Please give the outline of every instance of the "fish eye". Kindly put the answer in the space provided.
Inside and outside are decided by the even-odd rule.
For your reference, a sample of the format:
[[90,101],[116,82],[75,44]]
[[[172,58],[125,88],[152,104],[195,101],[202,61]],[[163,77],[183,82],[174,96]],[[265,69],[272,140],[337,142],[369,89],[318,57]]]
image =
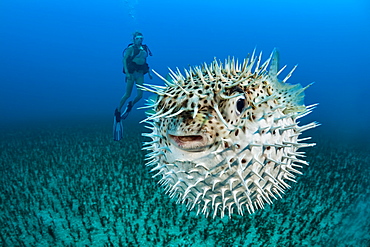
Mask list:
[[246,104],[245,99],[244,97],[240,97],[236,102],[236,111],[237,115],[240,115],[244,109]]

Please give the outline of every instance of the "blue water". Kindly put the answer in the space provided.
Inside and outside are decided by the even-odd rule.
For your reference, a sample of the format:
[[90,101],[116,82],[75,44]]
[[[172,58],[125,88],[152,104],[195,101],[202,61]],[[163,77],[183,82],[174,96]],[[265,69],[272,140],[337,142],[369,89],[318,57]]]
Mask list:
[[[143,31],[145,38],[144,43],[148,44],[154,56],[148,59],[150,67],[163,74],[167,74],[167,68],[186,67],[212,61],[214,57],[223,59],[230,55],[242,59],[255,48],[267,57],[275,46],[280,50],[281,66],[287,64],[286,74],[295,64],[299,65],[290,82],[305,85],[316,82],[306,93],[305,104],[320,103],[319,107],[306,120],[318,120],[322,125],[318,131],[360,139],[365,135],[369,136],[367,127],[370,120],[368,105],[370,81],[367,75],[370,53],[370,8],[367,0],[337,1],[228,1],[141,1],[137,0],[77,1],[37,1],[1,0],[0,5],[0,71],[0,111],[2,124],[43,121],[51,119],[86,118],[111,120],[112,113],[125,89],[124,77],[122,73],[121,52],[131,42],[132,34],[135,30]],[[157,76],[151,81],[146,76],[146,83],[163,84]]]
[[[132,34],[136,29],[144,33],[144,43],[148,45],[153,54],[148,60],[150,67],[165,76],[168,67],[180,69],[210,61],[215,57],[222,60],[231,55],[241,60],[255,49],[266,59],[275,47],[280,51],[280,66],[288,65],[281,79],[298,63],[298,67],[288,82],[305,86],[314,81],[316,83],[306,91],[305,105],[319,103],[318,107],[303,122],[317,121],[322,124],[318,129],[310,130],[310,134],[319,139],[332,139],[342,146],[359,147],[363,155],[369,150],[370,98],[369,60],[370,56],[370,1],[360,0],[262,1],[196,1],[102,0],[78,1],[74,0],[52,1],[0,0],[0,127],[24,128],[29,125],[39,125],[56,121],[67,126],[71,122],[103,122],[110,127],[114,112],[125,89],[124,74],[122,74],[122,51],[131,42]],[[128,119],[134,125],[145,116],[143,111],[133,111]],[[155,76],[152,81],[146,76],[144,82],[163,85],[162,81]],[[144,98],[135,106],[141,106],[150,94],[145,91]]]

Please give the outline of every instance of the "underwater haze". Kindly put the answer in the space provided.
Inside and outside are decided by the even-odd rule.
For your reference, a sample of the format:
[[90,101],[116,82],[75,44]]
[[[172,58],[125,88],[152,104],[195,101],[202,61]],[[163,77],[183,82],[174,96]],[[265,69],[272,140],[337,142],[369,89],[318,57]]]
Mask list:
[[[230,56],[243,60],[255,47],[257,52],[263,51],[265,59],[275,47],[280,51],[280,66],[287,65],[286,74],[295,64],[299,65],[289,82],[305,85],[315,82],[306,92],[305,104],[319,103],[318,109],[309,117],[323,124],[317,131],[332,135],[354,136],[360,142],[364,135],[369,136],[368,125],[370,118],[368,103],[370,84],[367,74],[370,54],[370,3],[364,0],[318,1],[162,1],[117,0],[99,1],[45,1],[2,0],[0,4],[1,91],[0,104],[1,124],[17,124],[21,126],[40,121],[76,119],[90,117],[92,121],[99,119],[108,121],[125,90],[124,75],[122,71],[122,51],[132,40],[132,33],[139,29],[144,35],[144,41],[154,54],[148,60],[150,67],[163,75],[167,73],[167,67],[180,69],[210,61],[215,57],[222,60]],[[145,77],[146,82],[163,85],[162,81],[155,76],[152,81]],[[140,117],[144,116],[143,111],[139,111]]]
[[[370,103],[370,80],[368,75],[370,62],[370,2],[366,0],[256,1],[241,0],[219,1],[80,0],[46,1],[0,0],[0,174],[1,178],[0,195],[0,246],[213,246],[218,243],[222,246],[370,246],[370,178]],[[122,52],[132,41],[132,34],[137,30],[143,32],[144,40],[154,55],[148,58],[149,67],[165,77],[169,69],[181,69],[212,62],[215,57],[222,60],[230,56],[242,60],[255,49],[266,61],[275,47],[280,53],[280,67],[287,65],[280,77],[284,78],[294,66],[299,65],[287,83],[306,85],[315,83],[305,91],[305,105],[318,104],[317,108],[301,121],[305,123],[316,121],[322,125],[308,132],[317,145],[305,154],[311,165],[304,168],[304,174],[292,192],[288,192],[285,199],[254,215],[227,219],[211,219],[198,216],[167,198],[148,172],[141,149],[143,127],[139,122],[145,118],[144,110],[133,110],[124,123],[124,140],[117,142],[112,141],[112,124],[114,111],[125,91],[125,77],[122,71]],[[146,74],[145,83],[164,85],[163,81],[154,74],[151,81]],[[143,99],[136,104],[135,108],[143,106],[150,93],[144,92]],[[134,88],[131,98],[137,93]]]

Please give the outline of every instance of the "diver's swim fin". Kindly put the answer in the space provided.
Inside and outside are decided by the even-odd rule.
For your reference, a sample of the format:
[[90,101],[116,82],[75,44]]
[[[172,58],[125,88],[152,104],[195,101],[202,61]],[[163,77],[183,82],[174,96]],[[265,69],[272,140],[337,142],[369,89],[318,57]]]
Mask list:
[[132,102],[133,101],[129,101],[125,110],[121,115],[121,119],[124,119],[122,120],[126,119],[131,110],[133,105]]
[[123,137],[123,125],[121,119],[121,115],[117,108],[115,111],[114,117],[113,130],[113,140],[116,141],[120,141]]

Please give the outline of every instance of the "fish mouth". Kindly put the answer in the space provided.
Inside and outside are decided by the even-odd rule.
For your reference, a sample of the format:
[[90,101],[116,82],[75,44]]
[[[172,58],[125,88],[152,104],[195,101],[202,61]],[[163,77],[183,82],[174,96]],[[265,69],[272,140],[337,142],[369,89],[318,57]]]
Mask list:
[[200,152],[205,150],[209,148],[209,144],[205,135],[176,135],[168,134],[168,136],[172,144],[173,144],[178,148],[185,151],[192,152]]

